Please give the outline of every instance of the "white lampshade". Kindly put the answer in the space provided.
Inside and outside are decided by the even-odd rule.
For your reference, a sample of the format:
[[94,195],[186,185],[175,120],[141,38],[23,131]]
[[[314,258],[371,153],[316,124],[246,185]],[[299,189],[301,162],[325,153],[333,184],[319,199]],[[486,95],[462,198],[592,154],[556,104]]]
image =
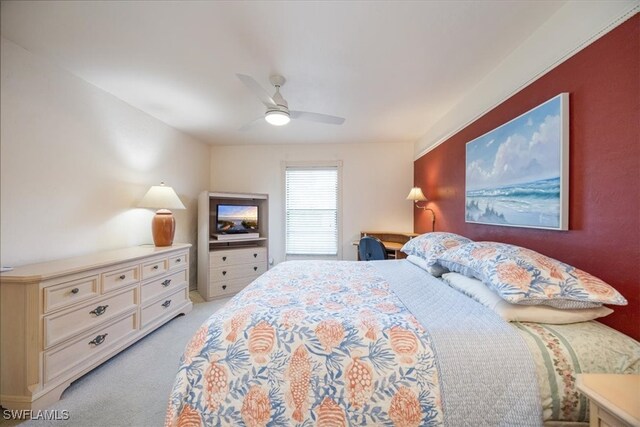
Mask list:
[[280,126],[288,124],[290,122],[290,118],[288,113],[283,111],[279,111],[268,111],[265,115],[265,120],[270,124],[276,126]]
[[172,187],[166,186],[162,183],[158,186],[152,186],[145,195],[137,206],[143,208],[164,209],[186,209],[185,207]]
[[423,193],[420,187],[413,187],[410,192],[406,198],[406,200],[421,201],[426,201],[428,200]]

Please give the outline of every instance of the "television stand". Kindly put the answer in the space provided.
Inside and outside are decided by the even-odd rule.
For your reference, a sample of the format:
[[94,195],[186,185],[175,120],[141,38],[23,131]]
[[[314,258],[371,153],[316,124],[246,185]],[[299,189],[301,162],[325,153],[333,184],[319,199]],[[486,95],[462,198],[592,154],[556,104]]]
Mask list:
[[[208,301],[218,298],[228,297],[238,292],[267,270],[269,265],[268,248],[268,195],[264,194],[230,193],[220,192],[202,192],[198,200],[198,290],[202,297]],[[217,221],[217,205],[230,203],[240,205],[258,205],[258,232],[245,234],[226,234],[222,240],[214,237]]]

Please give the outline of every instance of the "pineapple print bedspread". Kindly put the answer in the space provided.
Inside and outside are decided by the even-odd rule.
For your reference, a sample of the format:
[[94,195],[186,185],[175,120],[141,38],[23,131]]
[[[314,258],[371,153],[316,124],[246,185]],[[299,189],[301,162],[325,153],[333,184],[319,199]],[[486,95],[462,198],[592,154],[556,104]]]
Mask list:
[[260,277],[205,322],[188,344],[182,359],[170,399],[166,419],[166,426],[285,426],[289,425],[312,426],[382,425],[395,426],[419,426],[442,425],[444,421],[439,376],[434,349],[429,333],[391,290],[388,283],[371,262],[294,261],[280,264]]

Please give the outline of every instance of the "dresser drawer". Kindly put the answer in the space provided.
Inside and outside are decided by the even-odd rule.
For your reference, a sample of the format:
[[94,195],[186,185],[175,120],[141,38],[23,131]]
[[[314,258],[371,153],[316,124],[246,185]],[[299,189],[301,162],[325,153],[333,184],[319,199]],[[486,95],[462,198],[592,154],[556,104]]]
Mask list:
[[136,312],[120,320],[96,329],[67,345],[61,345],[44,353],[44,382],[46,383],[70,371],[76,371],[87,365],[87,362],[100,358],[110,349],[129,338],[137,333],[137,317]]
[[187,270],[183,270],[172,274],[153,280],[142,285],[142,301],[145,302],[150,300],[164,293],[170,292],[183,285],[187,282]]
[[144,263],[142,266],[142,279],[145,280],[162,274],[166,272],[169,267],[168,258],[161,258],[148,262]]
[[212,268],[210,271],[210,277],[211,281],[229,280],[244,277],[257,277],[266,271],[266,261],[247,264]]
[[181,268],[184,268],[187,264],[188,266],[188,254],[189,253],[186,252],[171,256],[168,259],[169,266],[169,270],[173,270]]
[[126,267],[102,273],[102,293],[113,291],[138,282],[140,277],[139,268],[137,265]]
[[245,277],[237,279],[216,282],[212,284],[213,289],[213,293],[216,297],[220,297],[237,293],[244,289],[248,285],[259,276],[257,275],[255,276]]
[[266,248],[260,247],[253,248],[248,248],[227,250],[215,251],[210,251],[210,267],[218,267],[230,265],[245,264],[245,263],[266,261],[267,255]]
[[98,274],[44,288],[44,312],[47,313],[57,309],[65,307],[97,296],[99,291],[98,286],[99,275]]
[[175,312],[177,308],[181,307],[188,299],[188,288],[184,288],[176,292],[166,296],[142,309],[141,318],[141,328],[145,327],[154,321],[170,313]]
[[45,348],[48,348],[58,343],[74,336],[84,330],[94,327],[136,307],[136,289],[134,288],[121,293],[86,304],[72,310],[44,317],[44,336]]

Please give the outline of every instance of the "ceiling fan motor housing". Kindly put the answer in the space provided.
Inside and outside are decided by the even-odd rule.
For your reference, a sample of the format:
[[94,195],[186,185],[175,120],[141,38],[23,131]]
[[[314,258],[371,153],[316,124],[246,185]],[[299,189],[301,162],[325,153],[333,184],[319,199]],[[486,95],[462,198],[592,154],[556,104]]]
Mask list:
[[[278,108],[277,111],[280,111],[288,113],[288,104],[286,100],[282,96],[279,91],[281,86],[283,86],[286,80],[283,76],[278,75],[274,75],[270,77],[270,82],[276,87],[276,91],[272,98],[275,102]],[[269,108],[268,111],[271,111],[275,109]]]

